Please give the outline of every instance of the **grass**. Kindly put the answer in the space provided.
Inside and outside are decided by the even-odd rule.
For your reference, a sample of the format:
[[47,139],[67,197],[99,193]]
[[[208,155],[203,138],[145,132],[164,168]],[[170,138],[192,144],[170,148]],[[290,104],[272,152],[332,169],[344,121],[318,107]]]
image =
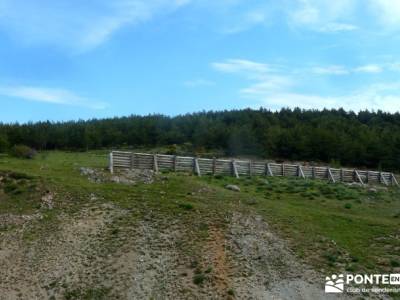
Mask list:
[[[365,188],[347,186],[343,184],[330,184],[326,182],[286,178],[251,178],[236,179],[232,178],[217,179],[205,176],[202,180],[212,185],[222,187],[228,183],[237,184],[245,192],[240,194],[241,201],[245,204],[251,201],[251,209],[264,216],[268,223],[274,227],[282,236],[286,237],[298,255],[320,269],[335,271],[343,264],[348,270],[367,271],[388,271],[397,264],[391,263],[393,252],[399,259],[399,253],[395,250],[400,246],[400,242],[396,237],[400,232],[400,221],[395,212],[400,210],[400,189],[392,188],[372,193]],[[233,193],[231,197],[239,197]]]
[[[374,194],[364,188],[347,186],[342,184],[330,184],[326,182],[285,178],[255,177],[238,179],[224,176],[206,176],[199,178],[182,174],[167,174],[168,180],[158,181],[151,185],[139,184],[133,187],[114,183],[97,184],[89,181],[78,172],[80,167],[106,168],[107,162],[107,154],[101,151],[82,153],[53,151],[41,153],[33,160],[22,160],[0,155],[0,174],[9,174],[0,186],[0,213],[26,214],[41,211],[44,215],[37,226],[26,233],[26,240],[34,240],[50,231],[57,230],[57,215],[63,213],[73,214],[88,203],[91,194],[96,194],[98,201],[111,202],[121,208],[131,212],[122,219],[117,221],[109,236],[110,241],[117,238],[126,226],[130,226],[139,220],[146,218],[157,221],[161,215],[172,223],[178,219],[181,225],[188,228],[188,237],[179,244],[179,249],[193,257],[201,257],[201,244],[208,235],[208,225],[211,221],[225,227],[230,211],[237,210],[260,214],[280,236],[286,238],[298,256],[321,270],[337,271],[341,267],[354,271],[382,272],[397,268],[400,258],[398,250],[400,242],[396,237],[400,232],[400,189],[379,190]],[[56,205],[53,210],[47,211],[40,208],[40,196],[47,188],[56,194]],[[240,193],[225,190],[226,184],[236,184],[242,189]],[[197,193],[203,186],[212,190],[208,193]],[[109,251],[113,251],[119,244],[110,242]],[[197,273],[196,281],[199,285],[205,280]],[[71,298],[75,295],[77,291],[71,291]],[[160,191],[164,197],[160,198]]]

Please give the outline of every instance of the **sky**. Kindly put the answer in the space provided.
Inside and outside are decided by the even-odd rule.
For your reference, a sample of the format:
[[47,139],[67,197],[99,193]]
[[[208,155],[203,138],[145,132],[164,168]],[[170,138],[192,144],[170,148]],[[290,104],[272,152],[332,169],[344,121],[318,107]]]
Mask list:
[[44,120],[59,121],[157,113],[175,115],[205,110],[217,110],[265,107],[274,111],[283,107],[310,109],[339,108],[356,111],[367,109],[394,112],[400,111],[400,0],[146,0],[34,0],[0,0],[0,122],[24,122]]

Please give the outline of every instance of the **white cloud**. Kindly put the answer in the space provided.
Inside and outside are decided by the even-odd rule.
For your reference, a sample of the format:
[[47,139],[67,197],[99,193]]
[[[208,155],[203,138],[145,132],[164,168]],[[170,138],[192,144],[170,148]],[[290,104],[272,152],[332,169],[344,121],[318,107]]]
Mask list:
[[[224,72],[234,73],[251,80],[252,82],[249,86],[239,89],[239,95],[251,101],[254,107],[264,106],[275,109],[283,107],[299,107],[307,109],[338,108],[343,108],[356,111],[367,109],[381,110],[393,112],[399,111],[400,95],[400,82],[360,85],[352,90],[343,91],[341,88],[335,89],[335,87],[330,88],[331,95],[327,96],[324,88],[324,93],[320,92],[304,79],[304,74],[310,71],[318,75],[342,75],[354,73],[354,76],[361,72],[371,73],[383,71],[382,66],[378,65],[367,65],[353,68],[335,65],[324,67],[317,67],[310,69],[304,69],[300,72],[284,71],[285,67],[278,70],[272,70],[266,67],[262,68],[255,68],[255,76],[249,77],[247,71],[253,68],[246,68],[232,67],[237,65],[235,64],[227,66],[218,64],[216,70]],[[269,66],[266,64],[252,61],[251,65],[258,66]],[[303,92],[310,89],[316,92]],[[242,72],[244,68],[247,72]],[[314,84],[315,80],[310,83]]]
[[305,26],[315,30],[331,32],[336,31],[347,31],[356,29],[356,26],[347,22],[343,22],[343,20],[352,19],[353,14],[358,2],[357,0],[337,0],[333,1],[319,0],[295,0],[293,5],[287,6],[286,9],[289,20],[290,23],[295,26]]
[[270,91],[256,98],[251,98],[256,101],[253,106],[258,107],[261,105],[277,109],[284,107],[299,107],[305,109],[342,108],[355,111],[366,110],[381,110],[391,112],[399,112],[400,95],[395,91],[389,94],[385,94],[379,87],[375,86],[370,87],[366,86],[352,92],[338,96],[326,96],[322,95],[292,92],[276,92]]
[[258,82],[246,88],[241,89],[240,92],[242,95],[249,96],[257,97],[269,93],[273,91],[282,91],[294,86],[295,84],[291,77],[286,76],[272,75],[268,75]]
[[331,33],[347,31],[353,31],[359,29],[357,28],[359,27],[352,24],[342,23],[329,23],[315,30],[322,32]]
[[316,67],[312,68],[312,72],[316,74],[327,75],[345,75],[350,73],[350,72],[346,67],[342,66],[334,65],[330,65],[332,66],[322,67]]
[[230,73],[238,73],[247,74],[251,76],[258,76],[267,72],[270,70],[270,67],[266,64],[256,62],[248,60],[240,59],[228,59],[223,62],[216,62],[212,63],[212,67],[216,70],[221,72]]
[[224,26],[223,33],[232,34],[233,34],[245,31],[255,26],[265,24],[267,21],[267,12],[264,10],[258,10],[254,11],[246,12],[238,17],[237,16],[238,20],[234,20],[233,24],[229,24]]
[[200,79],[189,80],[184,82],[184,85],[188,87],[198,87],[211,86],[215,85],[215,82],[206,79],[198,78]]
[[389,29],[399,29],[400,25],[400,4],[398,0],[369,0],[371,11],[378,19],[381,24],[385,27]]
[[0,0],[0,28],[17,40],[27,44],[42,44],[42,43],[64,47],[80,52],[89,50],[96,47],[109,39],[111,35],[122,27],[137,24],[151,19],[154,15],[169,12],[190,2],[186,0],[157,0],[153,1],[139,0],[115,0],[111,1],[105,0],[92,1],[68,0],[60,0],[56,1],[48,0],[35,1],[15,0]]
[[42,87],[22,86],[0,86],[0,95],[31,101],[50,103],[54,104],[67,105],[90,108],[91,109],[103,109],[106,107],[106,103],[94,101],[84,97],[77,95],[71,91],[65,89],[47,88]]
[[368,65],[364,65],[352,68],[347,67],[338,65],[325,66],[321,66],[315,67],[311,69],[312,73],[320,75],[347,75],[353,73],[371,73],[369,74],[379,73],[383,72],[385,68],[386,69],[396,70],[395,64],[394,64],[388,66],[384,65],[372,64],[366,64]]
[[367,65],[361,66],[357,68],[355,68],[355,72],[368,73],[379,73],[383,71],[382,67],[379,65],[373,64],[369,64]]

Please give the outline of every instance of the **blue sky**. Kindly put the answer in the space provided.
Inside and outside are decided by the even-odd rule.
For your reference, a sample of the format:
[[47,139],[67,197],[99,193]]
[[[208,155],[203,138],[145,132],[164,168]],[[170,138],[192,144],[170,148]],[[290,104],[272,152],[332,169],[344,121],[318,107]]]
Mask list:
[[0,0],[0,121],[9,122],[20,121],[87,119],[135,114],[161,113],[171,115],[204,110],[266,107],[274,110],[282,107],[321,108],[369,109],[395,112],[400,110],[400,0],[262,0],[112,0],[36,0]]

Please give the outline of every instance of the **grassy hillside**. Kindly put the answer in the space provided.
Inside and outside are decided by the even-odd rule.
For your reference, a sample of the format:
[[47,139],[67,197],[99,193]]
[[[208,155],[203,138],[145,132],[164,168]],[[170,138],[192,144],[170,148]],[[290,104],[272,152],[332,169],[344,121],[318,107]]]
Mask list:
[[[274,285],[284,280],[296,267],[287,266],[289,260],[310,266],[321,273],[320,279],[321,289],[325,274],[345,272],[367,273],[400,272],[400,189],[378,187],[373,189],[324,182],[295,179],[262,177],[237,179],[229,177],[197,177],[184,174],[161,174],[150,184],[125,185],[112,182],[95,183],[80,174],[80,167],[104,169],[108,160],[105,152],[78,153],[43,152],[35,160],[22,160],[4,156],[0,156],[0,259],[4,265],[0,274],[4,279],[0,284],[0,292],[22,297],[28,295],[72,299],[89,299],[143,297],[238,297],[256,289],[249,285],[257,282],[272,293],[278,293]],[[240,186],[241,192],[229,191],[225,187],[228,183]],[[275,270],[272,276],[264,278],[271,270]],[[275,256],[274,263],[267,259]]]

